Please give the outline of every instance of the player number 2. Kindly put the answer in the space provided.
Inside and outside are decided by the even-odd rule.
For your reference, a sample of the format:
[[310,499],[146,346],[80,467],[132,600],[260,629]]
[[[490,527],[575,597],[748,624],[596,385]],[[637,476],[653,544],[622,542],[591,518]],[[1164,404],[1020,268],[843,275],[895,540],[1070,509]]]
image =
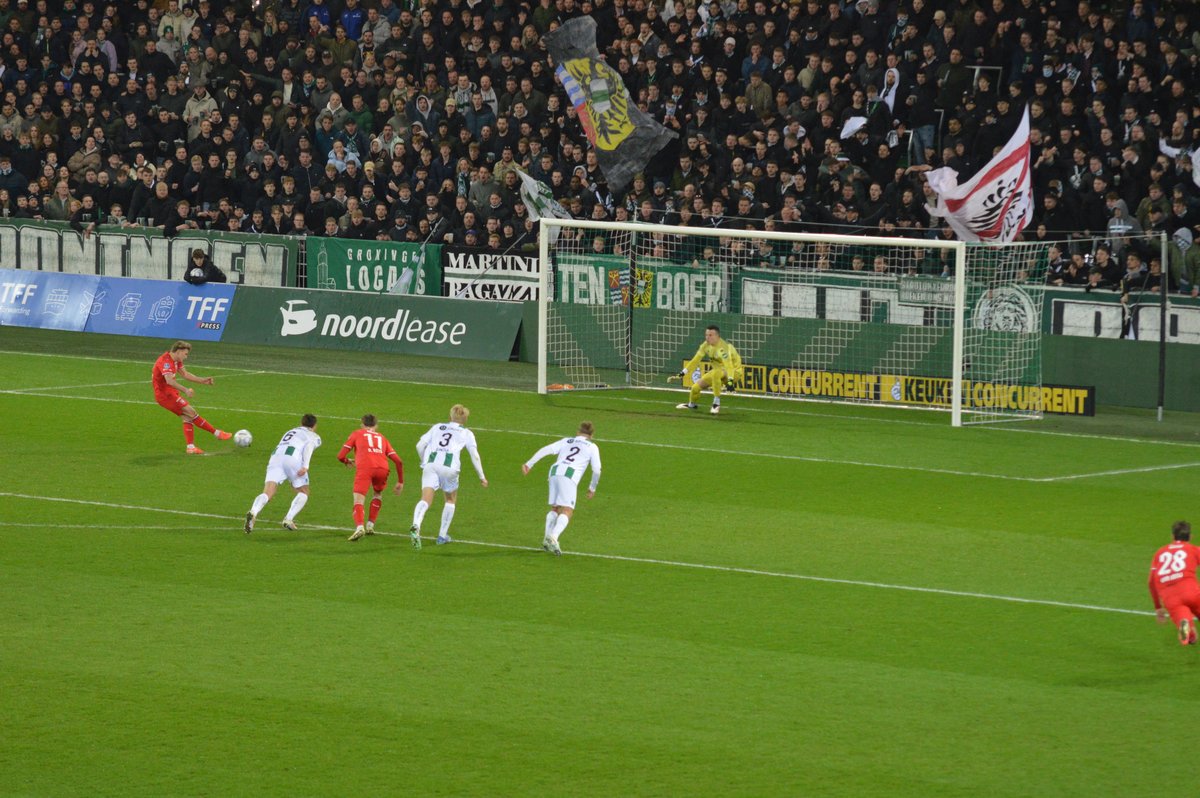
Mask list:
[[579,454],[581,450],[580,447],[572,447],[570,451],[565,459],[565,462],[573,462],[575,457]]
[[1159,558],[1160,567],[1157,574],[1160,578],[1171,574],[1180,572],[1184,570],[1186,564],[1187,554],[1186,550],[1180,550],[1175,552],[1164,552]]

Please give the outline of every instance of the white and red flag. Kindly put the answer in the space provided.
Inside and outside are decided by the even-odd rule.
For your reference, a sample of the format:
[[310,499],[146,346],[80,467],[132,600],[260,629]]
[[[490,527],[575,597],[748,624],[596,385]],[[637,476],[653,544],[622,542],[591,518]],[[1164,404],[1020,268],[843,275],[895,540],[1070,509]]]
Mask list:
[[926,177],[937,198],[936,205],[925,207],[931,215],[944,217],[959,239],[968,242],[1009,242],[1032,221],[1034,206],[1032,193],[1029,130],[1029,112],[1027,106],[1016,131],[1004,147],[977,174],[961,185],[957,183],[957,171],[947,167],[931,170]]

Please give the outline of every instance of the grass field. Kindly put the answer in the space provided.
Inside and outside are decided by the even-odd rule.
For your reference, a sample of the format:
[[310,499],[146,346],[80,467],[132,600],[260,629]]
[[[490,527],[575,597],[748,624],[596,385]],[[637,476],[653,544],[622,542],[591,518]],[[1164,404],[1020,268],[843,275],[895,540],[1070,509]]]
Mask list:
[[[943,414],[730,398],[719,418],[673,410],[679,393],[615,392],[536,396],[532,366],[197,345],[188,366],[217,383],[198,387],[195,405],[219,428],[250,428],[256,445],[241,451],[197,431],[210,456],[185,458],[178,421],[152,403],[147,377],[164,342],[0,329],[0,795],[965,796],[1132,796],[1190,794],[1196,778],[1185,742],[1200,704],[1200,656],[1153,622],[1144,580],[1151,553],[1168,539],[1170,522],[1193,512],[1200,469],[1200,419],[1174,413],[1161,425],[1143,413],[1102,409],[1100,417],[953,430]],[[458,401],[469,405],[491,486],[483,490],[467,467],[451,545],[412,550],[406,536],[419,483],[412,452],[417,436]],[[595,422],[605,468],[597,498],[582,505],[562,539],[564,558],[541,552],[547,462],[523,479],[521,461],[586,418]],[[385,499],[379,536],[350,544],[350,475],[333,458],[362,413],[371,411],[407,461],[409,490]],[[291,493],[284,488],[248,537],[240,529],[275,440],[305,412],[318,413],[324,444],[313,464],[313,495],[294,534],[278,527]],[[435,535],[440,498],[424,524]]]

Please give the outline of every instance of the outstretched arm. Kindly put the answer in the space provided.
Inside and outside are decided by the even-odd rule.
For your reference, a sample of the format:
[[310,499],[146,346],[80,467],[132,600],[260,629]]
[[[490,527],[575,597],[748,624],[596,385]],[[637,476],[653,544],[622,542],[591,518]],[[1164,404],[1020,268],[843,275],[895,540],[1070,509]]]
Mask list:
[[535,464],[543,458],[549,455],[558,453],[560,442],[556,442],[540,449],[528,460],[522,465],[523,473],[527,475]]

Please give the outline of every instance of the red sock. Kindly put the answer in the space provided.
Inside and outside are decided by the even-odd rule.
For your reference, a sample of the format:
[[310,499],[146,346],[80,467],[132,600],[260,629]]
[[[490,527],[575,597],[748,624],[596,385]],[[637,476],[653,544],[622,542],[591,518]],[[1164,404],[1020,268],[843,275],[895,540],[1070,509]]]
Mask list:
[[191,447],[194,443],[194,431],[193,424],[189,422],[183,422],[182,426],[186,444]]
[[372,523],[377,519],[382,505],[382,499],[376,498],[371,501],[369,511],[369,519]]
[[192,424],[201,429],[211,433],[215,433],[215,428],[202,417],[198,416],[192,420]]
[[364,524],[364,508],[362,504],[355,504],[353,510],[353,516],[355,524],[360,526]]

